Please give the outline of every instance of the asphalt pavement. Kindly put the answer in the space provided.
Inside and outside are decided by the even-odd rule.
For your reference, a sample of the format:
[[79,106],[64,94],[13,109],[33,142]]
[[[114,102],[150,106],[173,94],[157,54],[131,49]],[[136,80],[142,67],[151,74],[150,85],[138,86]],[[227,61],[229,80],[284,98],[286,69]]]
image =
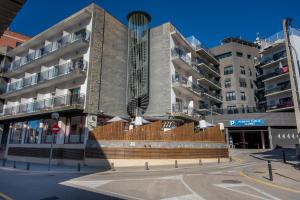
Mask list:
[[[280,163],[274,164],[274,172],[281,175],[274,175],[274,181],[268,180],[268,174],[266,161],[249,156],[249,153],[234,153],[234,162],[216,163],[205,164],[201,165],[172,167],[166,168],[145,170],[141,168],[135,168],[123,170],[94,172],[84,173],[75,173],[35,172],[22,170],[18,171],[10,168],[0,169],[0,195],[13,199],[34,199],[58,200],[67,199],[82,199],[86,200],[93,199],[165,199],[169,200],[182,199],[198,199],[203,200],[214,199],[218,200],[223,199],[233,200],[238,199],[248,200],[255,199],[291,199],[300,200],[300,182],[298,178],[300,170],[287,164]],[[288,176],[292,173],[292,177]]]

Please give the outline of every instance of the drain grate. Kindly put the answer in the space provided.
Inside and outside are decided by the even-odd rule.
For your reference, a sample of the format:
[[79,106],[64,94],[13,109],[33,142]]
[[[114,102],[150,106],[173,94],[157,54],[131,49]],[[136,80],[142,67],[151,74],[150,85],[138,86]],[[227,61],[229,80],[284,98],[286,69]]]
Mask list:
[[243,181],[236,180],[222,180],[222,183],[237,184],[243,183],[241,182]]
[[261,174],[265,173],[266,172],[258,171],[254,171],[254,173]]
[[39,200],[56,200],[60,198],[56,196],[51,196],[49,197],[47,197]]

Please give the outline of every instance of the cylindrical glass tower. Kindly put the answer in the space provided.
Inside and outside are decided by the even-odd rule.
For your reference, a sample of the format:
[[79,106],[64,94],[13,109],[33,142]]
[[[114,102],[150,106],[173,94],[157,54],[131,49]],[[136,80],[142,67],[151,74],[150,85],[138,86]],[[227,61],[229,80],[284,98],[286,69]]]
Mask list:
[[141,116],[146,110],[148,106],[149,102],[149,38],[149,24],[152,18],[146,12],[140,11],[135,11],[128,14],[127,18],[128,22],[128,52],[127,75],[127,111],[130,116]]

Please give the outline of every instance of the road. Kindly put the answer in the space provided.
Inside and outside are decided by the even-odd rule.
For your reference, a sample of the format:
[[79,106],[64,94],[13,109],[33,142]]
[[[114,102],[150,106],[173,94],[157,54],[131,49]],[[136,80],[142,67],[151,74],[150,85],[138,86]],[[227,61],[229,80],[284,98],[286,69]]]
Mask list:
[[265,165],[265,162],[246,156],[241,156],[245,160],[242,162],[237,162],[216,164],[205,164],[201,166],[185,167],[180,166],[176,169],[151,169],[148,171],[137,170],[117,171],[113,172],[111,171],[89,174],[53,173],[41,173],[0,170],[0,192],[5,195],[13,199],[38,200],[36,199],[55,200],[70,199],[74,200],[78,199],[82,200],[95,199],[158,199],[171,200],[180,199],[217,200],[222,199],[227,200],[244,199],[242,200],[265,199],[275,200],[282,199],[292,199],[299,200],[300,196],[298,193],[290,192],[252,181],[240,175],[241,171],[258,166]]

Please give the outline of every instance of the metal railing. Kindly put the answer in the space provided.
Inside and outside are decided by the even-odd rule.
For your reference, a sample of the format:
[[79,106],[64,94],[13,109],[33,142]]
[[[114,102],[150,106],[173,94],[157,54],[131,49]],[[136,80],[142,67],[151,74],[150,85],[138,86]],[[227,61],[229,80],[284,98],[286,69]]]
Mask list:
[[68,95],[54,96],[48,99],[36,100],[32,102],[4,108],[3,113],[2,111],[2,116],[16,115],[19,114],[28,113],[32,113],[40,111],[49,110],[60,107],[65,107],[75,105],[83,105],[85,100],[85,95],[83,94],[71,94],[73,95]]
[[283,58],[287,56],[285,49],[284,51],[279,52],[270,57],[268,57],[262,58],[260,64],[261,66],[266,65],[270,63],[274,62]]
[[263,74],[261,78],[265,80],[266,79],[267,79],[280,75],[285,74],[289,72],[288,66],[285,66],[281,68],[277,68],[273,71],[265,74]]
[[222,101],[222,96],[216,92],[210,91],[204,88],[189,80],[185,77],[181,75],[173,75],[172,78],[172,82],[174,83],[178,83],[183,85],[187,88],[188,88],[192,91],[200,95],[205,94],[205,93],[218,99],[221,101]]
[[193,36],[191,36],[187,38],[188,43],[190,44],[192,48],[196,51],[200,49],[202,49],[207,52],[207,54],[211,56],[213,58],[214,58],[214,54],[210,51],[208,47],[207,47],[195,37]]
[[291,89],[291,84],[289,83],[285,83],[287,84],[278,85],[273,88],[265,90],[265,94],[270,94],[275,92],[282,91],[286,90]]
[[277,109],[286,108],[293,107],[294,103],[293,105],[293,101],[289,101],[287,102],[281,103],[269,105],[267,106],[267,110],[273,110]]
[[69,74],[76,70],[76,69],[85,70],[87,66],[87,62],[83,60],[78,60],[80,61],[72,62],[68,62],[64,64],[54,66],[54,67],[48,70],[37,73],[33,75],[14,82],[6,84],[4,84],[0,87],[6,88],[6,91],[3,92],[9,93],[23,89],[27,87],[42,83],[48,80],[54,79],[61,76]]
[[201,113],[192,107],[190,107],[181,103],[174,103],[176,104],[172,104],[172,112],[175,113],[181,113],[186,115],[191,116],[198,118],[201,116]]
[[45,56],[50,53],[55,51],[77,41],[81,39],[88,41],[89,41],[90,37],[90,33],[89,31],[84,29],[84,30],[74,33],[67,35],[56,41],[44,46],[44,47],[28,54],[14,61],[10,64],[3,67],[1,70],[2,73],[7,72],[11,72],[16,70],[27,64],[31,63],[35,60]]
[[171,49],[171,54],[172,58],[178,58],[180,59],[188,65],[194,70],[198,73],[204,76],[205,74],[204,72],[199,69],[198,65],[202,63],[203,63],[213,70],[214,71],[218,73],[220,73],[220,70],[214,66],[212,65],[206,64],[203,60],[199,59],[192,60],[192,58],[188,56],[186,52],[181,49],[177,47],[175,47]]
[[261,41],[261,45],[262,49],[265,49],[272,45],[276,43],[280,43],[284,41],[284,35],[283,31],[279,31],[281,32],[276,33],[273,35],[269,37],[264,39]]

